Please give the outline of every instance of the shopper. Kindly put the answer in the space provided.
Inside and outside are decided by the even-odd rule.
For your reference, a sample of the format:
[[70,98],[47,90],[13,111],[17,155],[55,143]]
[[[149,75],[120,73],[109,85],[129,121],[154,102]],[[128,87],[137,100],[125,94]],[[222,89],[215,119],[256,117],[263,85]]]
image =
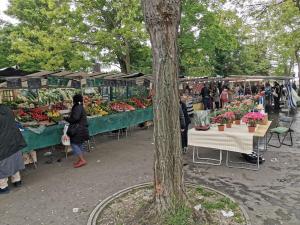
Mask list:
[[210,92],[207,82],[204,87],[203,87],[201,91],[202,99],[204,107],[204,110],[206,110],[210,109]]
[[223,108],[227,105],[228,101],[228,91],[225,87],[225,90],[224,88],[220,96],[221,104],[222,108]]
[[72,149],[73,153],[78,157],[78,161],[74,163],[74,168],[78,168],[83,166],[87,163],[83,155],[84,152],[83,145],[84,142],[89,140],[89,134],[88,129],[87,118],[86,113],[83,106],[83,98],[81,94],[76,94],[73,98],[73,105],[70,117],[65,120],[70,123],[69,128],[67,134],[69,135]]
[[184,140],[183,141],[184,137],[184,132],[186,128],[185,119],[185,118],[181,105],[179,108],[179,112],[180,126],[181,134],[181,138],[182,144]]
[[8,178],[11,177],[11,181],[15,187],[21,187],[21,180],[20,171],[24,169],[24,164],[21,151],[26,145],[22,135],[16,125],[15,118],[13,113],[8,107],[1,104],[0,101],[0,194],[8,193],[9,191],[8,182]]
[[274,83],[273,92],[274,106],[274,110],[278,112],[280,109],[280,105],[281,91],[280,86],[278,82],[276,82]]
[[268,81],[265,85],[265,112],[270,113],[272,108],[272,90],[271,86],[269,82]]
[[219,90],[214,84],[212,91],[213,101],[215,105],[215,109],[219,109],[220,107],[220,95]]
[[191,122],[190,118],[187,111],[187,107],[186,106],[184,97],[182,96],[180,101],[180,105],[184,116],[184,120],[185,124],[183,131],[181,132],[182,140],[182,148],[184,153],[188,152],[187,151],[188,143],[188,131],[189,125]]

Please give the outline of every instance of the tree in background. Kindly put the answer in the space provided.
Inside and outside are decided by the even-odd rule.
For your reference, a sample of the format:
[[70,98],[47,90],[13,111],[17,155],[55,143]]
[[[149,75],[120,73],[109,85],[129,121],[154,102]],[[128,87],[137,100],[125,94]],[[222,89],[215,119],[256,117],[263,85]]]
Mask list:
[[[31,71],[42,70],[84,70],[92,64],[85,57],[86,48],[72,41],[75,30],[72,28],[81,21],[80,15],[73,13],[70,9],[71,2],[68,0],[29,0],[25,1],[21,0],[9,0],[10,4],[6,14],[18,19],[19,23],[10,34],[11,46],[13,51],[10,56],[10,59],[17,63],[22,69]],[[79,31],[84,33],[84,30]]]
[[77,13],[82,15],[84,19],[83,23],[87,30],[86,35],[81,35],[78,39],[79,42],[89,45],[93,50],[95,57],[99,57],[102,62],[109,64],[119,64],[121,71],[125,73],[129,73],[135,69],[142,69],[143,65],[149,68],[151,61],[149,64],[150,54],[150,50],[147,44],[148,36],[144,27],[140,0],[116,0],[112,1],[100,0],[78,0],[74,2]]
[[267,74],[270,67],[270,60],[266,57],[267,51],[265,42],[253,35],[253,31],[250,26],[245,23],[238,15],[236,11],[232,10],[224,9],[224,4],[228,1],[217,0],[213,1],[201,0],[182,0],[182,20],[180,26],[179,45],[181,73],[194,76],[211,76],[220,75],[224,76],[237,74],[240,75],[259,74],[263,75]]
[[11,41],[9,37],[9,36],[13,29],[13,26],[5,22],[0,20],[0,68],[3,68],[11,66],[14,64],[9,58],[9,57],[11,53]]
[[264,48],[266,49],[266,57],[272,64],[268,70],[268,74],[283,75],[287,75],[289,76],[293,74],[295,63],[300,71],[300,65],[299,49],[300,31],[299,23],[300,19],[300,12],[299,1],[293,0],[271,1],[273,0],[265,1],[261,0],[254,3],[245,0],[243,1],[232,1],[234,2],[243,9],[244,18],[245,16],[248,21],[252,21],[251,25],[254,29],[254,35],[263,37]]

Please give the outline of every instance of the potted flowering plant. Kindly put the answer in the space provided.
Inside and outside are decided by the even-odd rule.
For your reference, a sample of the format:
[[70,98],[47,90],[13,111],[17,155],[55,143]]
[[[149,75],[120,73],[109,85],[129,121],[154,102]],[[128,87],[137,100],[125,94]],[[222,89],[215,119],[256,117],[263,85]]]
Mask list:
[[226,120],[226,126],[227,128],[231,128],[231,126],[232,122],[236,119],[235,118],[234,112],[230,111],[225,113],[224,112],[224,116]]
[[220,131],[224,131],[225,127],[225,125],[227,122],[227,120],[225,116],[224,118],[224,114],[220,114],[222,115],[219,115],[213,118],[213,122],[216,123],[220,124],[218,126],[218,130]]
[[248,127],[248,131],[251,133],[255,132],[255,130],[257,123],[258,123],[264,119],[264,115],[258,112],[251,112],[249,113],[248,113],[244,116],[242,120],[243,120],[243,122],[247,123]]
[[241,120],[247,111],[248,110],[244,107],[240,106],[241,107],[237,107],[233,108],[233,110],[235,118],[235,123],[236,125],[240,125],[241,124]]

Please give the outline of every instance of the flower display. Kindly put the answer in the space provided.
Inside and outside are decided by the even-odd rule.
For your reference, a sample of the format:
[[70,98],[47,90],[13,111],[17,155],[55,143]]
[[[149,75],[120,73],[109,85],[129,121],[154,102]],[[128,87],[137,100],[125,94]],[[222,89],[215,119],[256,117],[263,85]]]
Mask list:
[[235,120],[235,116],[234,112],[230,111],[226,112],[223,114],[223,117],[225,117],[227,121],[227,122]]
[[242,121],[246,123],[250,126],[256,126],[256,125],[258,122],[263,120],[265,116],[262,114],[258,112],[249,112],[251,113],[247,113],[242,119]]
[[228,119],[223,115],[225,114],[219,114],[221,115],[217,115],[217,116],[212,118],[212,122],[215,123],[222,125],[226,124],[228,121]]

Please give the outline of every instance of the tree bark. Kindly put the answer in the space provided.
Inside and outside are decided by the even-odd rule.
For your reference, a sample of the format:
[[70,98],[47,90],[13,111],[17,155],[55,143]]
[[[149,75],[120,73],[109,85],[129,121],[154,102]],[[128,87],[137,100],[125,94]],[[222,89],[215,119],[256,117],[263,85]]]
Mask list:
[[122,56],[118,56],[118,60],[120,67],[122,73],[127,74],[129,73],[128,68],[128,63],[126,61],[126,57]]
[[178,65],[178,52],[177,45],[178,29],[180,21],[180,0],[142,0],[145,21],[147,29],[149,33],[152,47],[153,61],[154,91],[155,89],[154,100],[154,140],[155,146],[154,169],[154,190],[155,194],[154,199],[158,213],[162,213],[174,206],[174,203],[185,202],[185,195],[183,178],[182,157],[181,141],[179,118],[178,77],[179,70]]

